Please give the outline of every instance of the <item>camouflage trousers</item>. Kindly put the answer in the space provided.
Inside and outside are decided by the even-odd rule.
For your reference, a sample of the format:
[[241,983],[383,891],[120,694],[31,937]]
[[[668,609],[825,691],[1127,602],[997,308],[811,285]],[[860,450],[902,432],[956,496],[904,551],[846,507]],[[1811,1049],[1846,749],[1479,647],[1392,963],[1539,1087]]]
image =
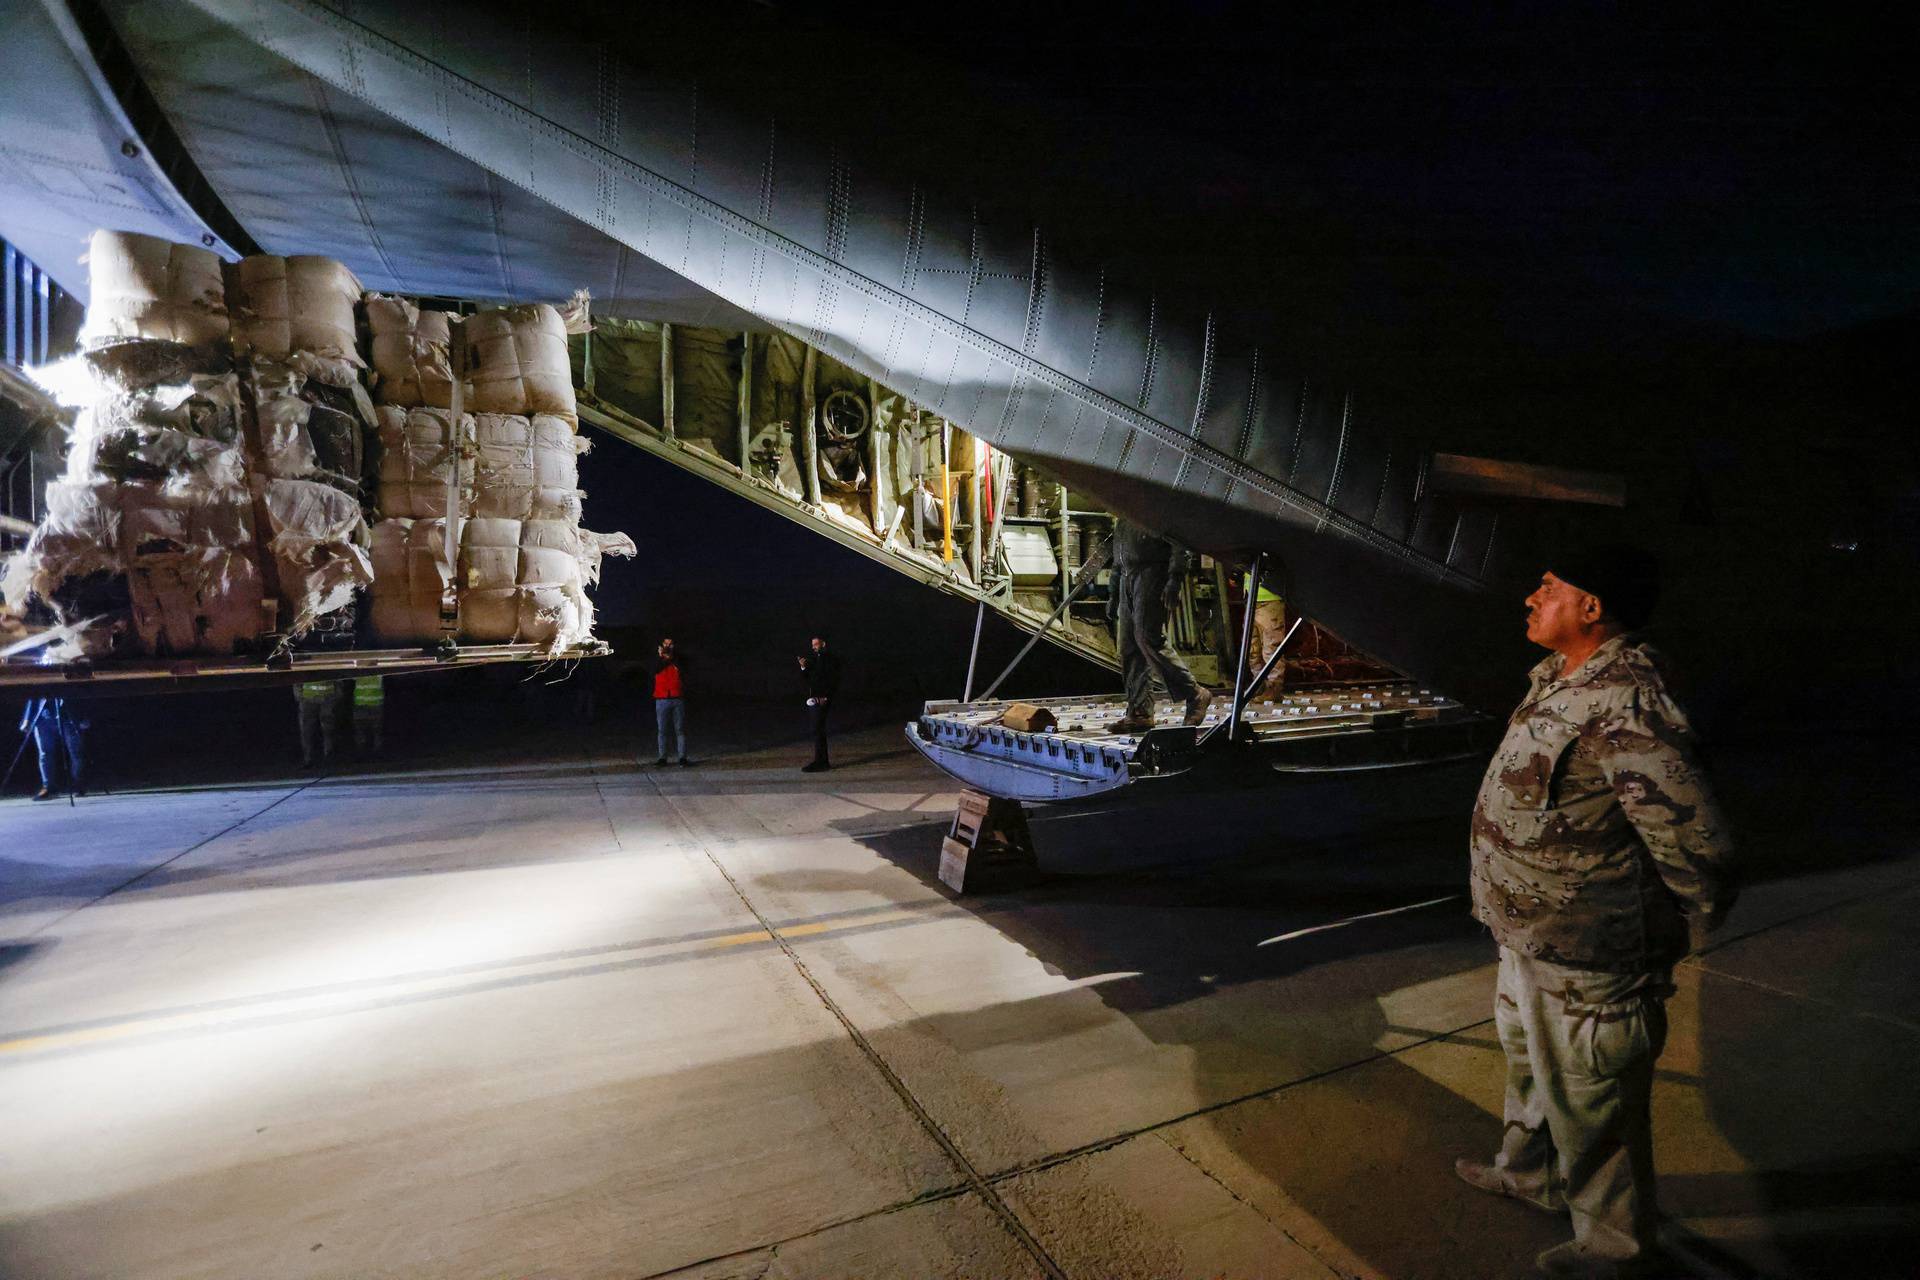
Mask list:
[[[1248,680],[1257,677],[1268,656],[1277,650],[1285,635],[1287,622],[1285,602],[1280,600],[1256,602],[1248,655]],[[1286,661],[1282,658],[1262,684],[1250,692],[1249,697],[1253,700],[1277,698],[1283,691]]]
[[1656,1252],[1657,1213],[1649,1105],[1654,1064],[1664,1046],[1667,1028],[1664,1000],[1673,991],[1668,973],[1618,974],[1567,968],[1502,948],[1494,1016],[1506,1062],[1503,1142],[1494,1164],[1508,1175],[1516,1194],[1550,1208],[1569,1210],[1579,1252],[1598,1261],[1632,1263]]

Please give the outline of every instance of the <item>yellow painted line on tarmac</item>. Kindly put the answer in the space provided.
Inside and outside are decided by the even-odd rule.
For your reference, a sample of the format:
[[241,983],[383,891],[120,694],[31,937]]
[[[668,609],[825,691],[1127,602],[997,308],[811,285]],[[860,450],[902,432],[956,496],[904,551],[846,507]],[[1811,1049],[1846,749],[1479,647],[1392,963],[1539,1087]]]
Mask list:
[[[75,1048],[118,1040],[200,1030],[245,1029],[245,1024],[263,1019],[280,1020],[301,1015],[322,1016],[367,1011],[369,999],[379,1003],[461,993],[464,987],[510,979],[564,978],[572,971],[595,971],[641,959],[662,959],[772,942],[776,936],[759,927],[680,944],[637,945],[626,950],[556,961],[502,961],[498,968],[414,979],[395,978],[389,985],[356,986],[351,990],[261,999],[257,1002],[170,1014],[134,1015],[99,1025],[0,1040],[0,1055],[18,1055]],[[792,939],[937,917],[923,910],[894,910],[777,928],[779,938]]]

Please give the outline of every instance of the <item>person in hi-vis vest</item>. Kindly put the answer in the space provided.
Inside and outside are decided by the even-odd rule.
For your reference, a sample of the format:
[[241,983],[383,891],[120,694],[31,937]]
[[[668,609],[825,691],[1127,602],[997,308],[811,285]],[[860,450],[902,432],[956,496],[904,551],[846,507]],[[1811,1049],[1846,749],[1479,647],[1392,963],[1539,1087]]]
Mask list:
[[[1270,655],[1278,648],[1285,636],[1287,623],[1285,604],[1281,596],[1268,589],[1264,579],[1257,588],[1251,636],[1248,649],[1248,679],[1256,677]],[[1285,659],[1276,663],[1268,678],[1250,693],[1250,700],[1270,700],[1278,697],[1284,689]],[[1243,578],[1246,591],[1255,591],[1249,571]]]

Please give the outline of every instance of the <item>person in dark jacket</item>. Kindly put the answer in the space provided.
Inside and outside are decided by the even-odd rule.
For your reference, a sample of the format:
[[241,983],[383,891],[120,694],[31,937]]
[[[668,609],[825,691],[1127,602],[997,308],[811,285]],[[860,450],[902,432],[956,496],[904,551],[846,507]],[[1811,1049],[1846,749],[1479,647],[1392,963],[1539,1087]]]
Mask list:
[[824,639],[817,636],[810,641],[810,652],[797,659],[807,692],[806,704],[808,708],[815,745],[814,759],[802,769],[808,772],[821,772],[831,769],[828,752],[828,721],[831,702],[838,692],[842,667],[838,656],[830,652]]
[[652,667],[658,755],[656,766],[665,766],[668,762],[669,731],[673,732],[678,750],[677,764],[685,767],[692,763],[688,756],[684,706],[685,690],[681,660],[671,638],[661,641]]

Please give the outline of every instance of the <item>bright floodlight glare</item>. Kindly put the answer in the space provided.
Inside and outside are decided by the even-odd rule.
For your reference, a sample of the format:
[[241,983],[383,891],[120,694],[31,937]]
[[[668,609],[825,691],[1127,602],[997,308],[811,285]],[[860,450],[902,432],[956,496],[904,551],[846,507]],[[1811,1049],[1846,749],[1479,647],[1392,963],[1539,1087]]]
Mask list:
[[76,354],[45,365],[25,367],[23,373],[62,406],[75,408],[84,407],[91,402],[96,394],[91,372],[83,356]]

